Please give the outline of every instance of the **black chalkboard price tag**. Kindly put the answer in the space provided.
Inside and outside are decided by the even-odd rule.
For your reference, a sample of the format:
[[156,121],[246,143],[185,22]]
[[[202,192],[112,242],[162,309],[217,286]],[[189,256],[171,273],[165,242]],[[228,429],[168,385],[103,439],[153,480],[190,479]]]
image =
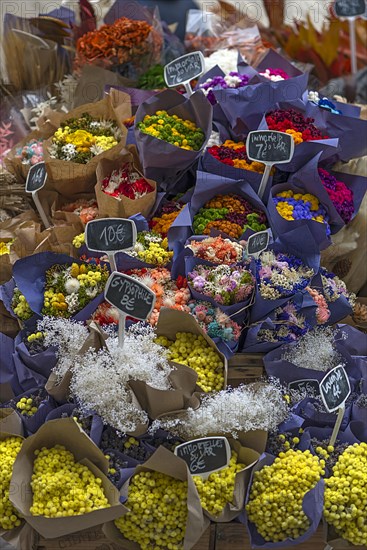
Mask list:
[[294,141],[291,135],[284,132],[280,132],[271,130],[259,130],[248,133],[246,144],[246,154],[250,160],[260,162],[265,164],[265,168],[258,192],[259,197],[262,198],[264,194],[273,164],[281,164],[289,162],[292,158],[294,153]]
[[323,402],[328,412],[333,412],[343,406],[351,391],[349,379],[343,366],[339,365],[327,373],[320,383],[320,391]]
[[27,175],[25,186],[25,191],[32,194],[32,198],[34,202],[38,212],[46,228],[50,228],[50,224],[38,197],[37,192],[41,190],[44,186],[46,182],[47,178],[47,174],[45,162],[41,162],[31,166]]
[[208,437],[189,441],[177,446],[174,451],[174,454],[183,459],[187,463],[189,470],[192,475],[199,475],[206,479],[212,473],[228,466],[231,455],[231,450],[228,440],[224,437]]
[[107,282],[105,290],[105,300],[115,307],[119,310],[119,343],[121,347],[123,346],[125,329],[125,321],[127,316],[143,321],[150,315],[154,307],[156,299],[155,293],[148,287],[132,277],[118,272],[114,271],[110,276]]
[[267,249],[270,240],[270,236],[268,231],[261,231],[252,235],[248,238],[247,245],[247,249],[248,255],[257,257],[262,251]]
[[43,188],[46,182],[47,174],[45,162],[41,162],[33,165],[30,169],[27,176],[26,183],[26,192],[29,193],[37,192]]
[[109,258],[112,271],[116,271],[114,255],[117,252],[133,248],[136,242],[137,232],[136,226],[133,220],[120,218],[100,218],[102,219],[93,220],[87,223],[85,230],[85,243],[89,250],[96,252],[106,252]]
[[328,412],[333,412],[338,411],[336,422],[330,439],[330,445],[334,445],[342,422],[345,410],[345,403],[351,392],[350,382],[343,366],[339,365],[328,372],[320,383],[320,391],[323,403]]
[[317,379],[300,379],[302,380],[293,381],[288,384],[288,389],[297,391],[301,392],[305,392],[309,395],[317,396],[320,395],[319,383]]
[[184,85],[186,90],[189,95],[192,95],[192,89],[190,85],[191,80],[198,78],[205,71],[205,62],[204,57],[201,51],[196,51],[182,56],[165,65],[164,70],[164,75],[165,81],[168,87],[175,87],[180,85]]
[[335,14],[339,17],[356,17],[360,16],[364,14],[366,10],[366,4],[365,0],[336,0],[334,6]]

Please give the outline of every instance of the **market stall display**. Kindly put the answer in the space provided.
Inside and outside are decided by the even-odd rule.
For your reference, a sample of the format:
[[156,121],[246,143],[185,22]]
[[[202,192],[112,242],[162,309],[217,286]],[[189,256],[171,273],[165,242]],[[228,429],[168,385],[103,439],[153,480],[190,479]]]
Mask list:
[[[214,15],[206,26],[189,14],[186,42],[190,55],[172,38],[158,16],[141,7],[120,14],[118,1],[101,27],[88,0],[82,0],[80,17],[60,26],[59,46],[43,57],[42,68],[67,52],[73,74],[42,91],[22,92],[7,112],[0,139],[1,169],[15,189],[40,162],[45,174],[38,196],[51,227],[45,227],[34,206],[23,201],[21,213],[0,195],[0,374],[0,535],[18,550],[38,547],[31,540],[56,541],[84,530],[97,529],[107,545],[131,549],[196,550],[209,524],[245,526],[253,548],[280,548],[309,542],[324,521],[324,541],[332,548],[364,548],[367,543],[366,524],[367,368],[365,275],[349,286],[350,250],[357,251],[365,222],[366,174],[353,166],[367,158],[367,145],[363,139],[367,126],[358,107],[326,97],[300,66],[272,50],[260,47],[251,28],[234,20],[228,7],[224,24]],[[27,30],[30,58],[37,57],[46,27],[42,17],[17,22]],[[208,55],[216,43],[227,47],[205,58],[208,71],[185,87],[185,75],[202,73],[202,65],[195,66],[194,44]],[[93,100],[83,90],[95,74],[99,91]],[[176,90],[163,68],[174,59]],[[298,26],[287,53],[297,52],[301,36]],[[317,73],[321,74],[326,55],[318,52]],[[51,73],[63,75],[64,67],[59,65]]]

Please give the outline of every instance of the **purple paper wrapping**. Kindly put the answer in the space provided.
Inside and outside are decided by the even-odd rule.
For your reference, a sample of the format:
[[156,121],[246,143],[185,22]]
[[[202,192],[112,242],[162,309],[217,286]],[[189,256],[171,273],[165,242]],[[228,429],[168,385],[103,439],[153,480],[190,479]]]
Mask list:
[[[74,263],[82,264],[84,262],[63,254],[58,254],[51,252],[44,252],[20,259],[13,265],[13,277],[17,286],[25,297],[31,309],[37,314],[42,315],[42,311],[44,298],[45,272],[52,266],[56,264],[65,264],[70,265]],[[83,321],[89,319],[92,314],[103,300],[103,292],[80,311],[70,318],[79,321]]]
[[[19,413],[20,418],[21,418],[27,435],[31,435],[35,433],[44,422],[45,422],[48,415],[52,410],[56,408],[56,402],[49,396],[48,396],[46,391],[43,391],[44,398],[40,404],[36,413],[31,416],[23,415]],[[34,387],[17,396],[17,401],[23,397],[28,397],[33,394],[39,391],[40,387]],[[18,412],[18,409],[14,409]]]
[[[292,185],[289,188],[293,190],[293,186],[297,187],[318,197],[320,201],[326,208],[330,218],[331,234],[335,233],[341,229],[345,224],[343,220],[338,213],[321,181],[318,170],[321,153],[317,153],[306,165],[302,167],[295,173],[290,176],[287,183]],[[352,218],[357,214],[367,188],[367,178],[363,176],[358,176],[350,174],[345,174],[327,170],[339,180],[345,183],[348,188],[353,192],[353,202],[355,211]]]
[[338,327],[341,333],[347,334],[347,338],[343,342],[343,346],[348,350],[351,355],[363,356],[367,357],[367,335],[363,332],[352,326],[343,324],[339,324]]
[[11,306],[14,289],[16,285],[15,282],[14,277],[7,282],[0,286],[0,299],[2,302],[5,308],[13,317],[17,318]]
[[48,378],[51,371],[56,364],[58,359],[57,360],[56,352],[57,348],[53,345],[43,352],[32,355],[23,341],[26,331],[21,331],[14,340],[15,350],[25,365],[25,366],[39,374]]
[[252,305],[250,315],[250,322],[254,323],[262,319],[264,319],[275,310],[275,309],[284,305],[289,301],[295,298],[296,295],[294,294],[290,296],[273,300],[266,299],[262,298],[259,289],[257,285],[254,304]]
[[303,264],[310,267],[317,273],[320,266],[320,252],[319,247],[308,227],[306,226],[293,229],[288,231],[286,235],[279,235],[278,237],[268,248],[272,249],[275,253],[288,253],[302,260]]
[[125,272],[133,269],[154,268],[157,266],[144,262],[138,258],[130,256],[125,253],[117,253],[115,257],[116,264],[118,271]]
[[[239,517],[240,522],[245,524],[249,535],[252,548],[281,548],[293,546],[304,542],[310,538],[316,531],[318,527],[322,517],[324,501],[324,480],[320,479],[313,489],[307,492],[303,499],[302,506],[303,510],[309,521],[310,525],[306,532],[301,536],[296,539],[287,538],[286,540],[279,542],[266,542],[264,538],[258,532],[255,525],[248,518],[245,511]],[[265,466],[269,466],[274,463],[275,457],[264,453],[260,458],[259,462],[255,465],[252,471],[247,493],[246,498],[246,506],[249,501],[253,481],[255,472],[260,470]]]
[[131,105],[134,113],[141,103],[142,103],[158,93],[158,91],[127,87],[115,85],[111,86],[106,84],[105,89],[105,93],[108,94],[111,89],[115,89],[129,95],[131,101]]
[[[327,303],[328,308],[330,311],[330,316],[328,320],[328,324],[336,324],[347,316],[352,314],[352,308],[348,300],[344,295],[340,295],[338,299],[334,301],[328,301],[325,296]],[[318,272],[313,278],[310,286],[315,289],[319,292],[325,294],[323,291],[323,287],[320,275]]]
[[13,339],[0,332],[0,351],[1,349],[0,358],[0,380],[1,384],[10,384],[12,389],[15,396],[21,395],[24,391],[21,386],[19,382],[13,359],[14,343]]
[[[188,285],[193,299],[201,301],[206,301],[210,303],[215,307],[220,309],[234,321],[241,324],[245,318],[248,312],[248,310],[253,298],[253,293],[244,301],[234,304],[225,306],[219,303],[213,298],[195,290],[190,283]],[[213,266],[217,264],[191,256],[185,256],[185,272],[186,276],[193,270],[199,265]],[[254,277],[254,288],[256,288],[256,283]]]
[[258,334],[261,329],[269,329],[271,330],[275,328],[272,317],[267,316],[262,322],[257,324],[253,326],[248,327],[244,333],[244,341],[242,345],[240,343],[240,351],[248,353],[267,353],[272,350],[282,345],[282,342],[262,342],[258,340]]
[[36,387],[41,387],[45,385],[47,381],[47,377],[27,367],[22,360],[16,351],[13,355],[13,363],[18,381],[23,393],[28,391]]
[[66,414],[67,416],[71,416],[76,407],[77,406],[73,403],[65,403],[65,404],[58,406],[54,409],[50,411],[45,420],[47,423],[47,421],[56,419],[61,418],[63,414]]
[[[298,367],[292,363],[281,358],[282,354],[286,349],[291,350],[296,343],[282,346],[266,354],[263,359],[264,364],[267,375],[280,379],[281,383],[288,384],[294,381],[308,379],[317,379],[320,383],[326,373],[323,371],[319,371],[301,367]],[[351,385],[352,391],[358,385],[361,374],[356,360],[348,352],[341,343],[336,343],[335,347],[340,354]]]
[[365,407],[359,406],[354,403],[353,403],[351,411],[351,421],[358,421],[363,422],[367,425],[367,407]]
[[[316,455],[314,447],[311,441],[313,438],[317,438],[318,441],[330,440],[333,431],[333,427],[327,427],[312,426],[305,428],[300,438],[300,442],[298,448],[303,447],[301,448],[305,450],[309,450]],[[343,431],[339,430],[337,437],[337,441],[351,445],[355,443],[359,443],[359,440],[350,432]]]
[[295,431],[295,430],[299,432],[299,430],[302,426],[304,422],[303,418],[293,413],[290,413],[289,417],[278,426],[278,431],[281,433],[293,431]]
[[[204,95],[200,92],[196,92],[188,99],[173,90],[166,90],[152,97],[140,105],[137,111],[135,119],[135,135],[139,154],[143,164],[143,171],[145,176],[168,188],[172,185],[196,162],[210,137],[212,125],[212,107]],[[191,151],[182,149],[162,140],[141,132],[136,125],[143,120],[145,115],[153,115],[159,109],[164,109],[170,114],[176,114],[181,118],[195,122],[196,126],[202,129],[205,135],[204,143],[199,151]]]
[[[339,142],[338,138],[327,138],[329,139],[312,140],[303,142],[297,145],[295,145],[293,158],[289,162],[280,165],[280,170],[287,172],[294,172],[302,168],[305,164],[319,153],[320,153],[320,160],[325,160],[334,157],[335,159],[339,149]],[[267,130],[269,129],[264,115],[257,129],[260,130]],[[280,108],[294,108],[295,106],[291,104],[280,105],[276,105],[271,109],[274,110]]]
[[[327,236],[327,227],[325,223],[321,223],[314,220],[302,219],[290,221],[285,219],[278,212],[274,200],[275,195],[282,192],[290,189],[295,192],[300,193],[311,192],[306,189],[297,187],[293,184],[287,182],[272,187],[267,206],[270,217],[270,223],[272,229],[276,235],[282,236],[283,240],[287,239],[287,233],[293,229],[302,229],[307,227],[311,233],[320,250],[327,248],[331,243],[330,237]],[[341,228],[333,226],[334,232],[336,232]]]
[[[337,412],[331,413],[319,411],[315,406],[321,402],[315,398],[307,397],[298,403],[293,409],[294,413],[304,418],[304,427],[312,426],[327,427],[334,427],[337,416]],[[348,424],[350,419],[351,407],[347,405],[340,429],[344,430]]]
[[[254,171],[237,168],[223,163],[216,159],[209,153],[206,150],[203,155],[200,157],[198,171],[214,174],[229,179],[236,180],[243,180],[250,185],[255,192],[258,191],[262,178],[262,174]],[[272,183],[272,176],[270,176],[267,188],[269,193]],[[264,195],[264,200],[266,200],[268,196]]]
[[343,162],[347,162],[353,158],[364,156],[367,154],[367,121],[357,117],[349,116],[344,112],[347,105],[343,104],[339,107],[342,111],[342,115],[335,114],[325,109],[320,108],[311,102],[306,102],[305,111],[306,116],[310,116],[317,120],[317,127],[325,131],[326,134],[339,139],[339,144],[338,157]]
[[349,422],[349,423],[345,429],[345,435],[351,440],[355,439],[358,443],[362,442],[367,443],[367,419],[357,421],[353,421]]

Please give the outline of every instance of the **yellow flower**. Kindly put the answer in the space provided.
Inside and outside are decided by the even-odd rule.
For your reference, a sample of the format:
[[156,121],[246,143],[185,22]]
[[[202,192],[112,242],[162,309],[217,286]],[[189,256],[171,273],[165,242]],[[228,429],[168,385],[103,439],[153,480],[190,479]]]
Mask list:
[[84,130],[77,130],[69,134],[65,138],[65,142],[70,143],[78,147],[91,147],[95,143],[97,138],[90,133]]

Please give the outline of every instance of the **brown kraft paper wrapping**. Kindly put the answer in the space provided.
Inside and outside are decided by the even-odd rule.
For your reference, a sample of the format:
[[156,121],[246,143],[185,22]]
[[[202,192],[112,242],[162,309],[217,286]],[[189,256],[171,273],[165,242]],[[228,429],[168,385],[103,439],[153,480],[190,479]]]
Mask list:
[[231,449],[237,453],[238,457],[238,462],[244,464],[246,467],[236,474],[233,497],[232,503],[227,503],[222,512],[218,516],[214,516],[204,509],[204,513],[212,522],[221,523],[229,522],[236,518],[242,511],[244,507],[245,498],[251,473],[253,467],[259,459],[260,453],[257,452],[250,448],[242,446],[239,442],[229,437],[228,439]]
[[129,384],[143,410],[145,410],[150,418],[154,420],[163,415],[182,412],[189,407],[194,409],[198,408],[200,404],[199,393],[201,392],[200,388],[196,386],[197,374],[189,367],[175,363],[169,362],[175,369],[169,376],[170,381],[172,386],[172,390],[161,390],[153,388],[143,381],[131,380]]
[[171,340],[176,340],[176,332],[186,332],[198,335],[202,335],[212,349],[213,348],[220,357],[224,366],[224,389],[227,385],[228,365],[227,358],[221,353],[215,344],[207,334],[201,328],[192,315],[184,312],[167,308],[161,308],[156,329],[157,336],[165,336]]
[[111,175],[113,170],[117,170],[127,163],[130,164],[131,170],[138,172],[141,177],[144,177],[134,164],[134,157],[129,151],[121,146],[120,156],[112,160],[105,158],[99,162],[96,169],[97,183],[95,187],[95,192],[98,205],[99,217],[104,217],[127,218],[135,214],[141,213],[144,217],[148,217],[155,203],[157,191],[157,183],[150,179],[144,178],[153,189],[153,191],[140,198],[134,200],[123,196],[119,198],[108,195],[102,189],[102,183],[103,179]]
[[92,192],[96,182],[96,169],[98,162],[104,158],[113,159],[119,155],[120,145],[125,144],[127,135],[127,129],[121,122],[124,118],[122,113],[128,104],[123,103],[119,106],[114,108],[112,106],[110,97],[108,96],[101,101],[80,106],[63,116],[61,122],[74,117],[80,117],[83,113],[88,112],[92,117],[108,119],[116,121],[122,133],[122,137],[119,144],[104,152],[94,157],[85,164],[51,158],[48,149],[52,143],[52,137],[44,142],[44,156],[48,176],[44,189],[56,191],[65,197],[73,199],[76,194]]
[[[61,379],[54,373],[51,373],[45,386],[46,391],[58,402],[62,402],[67,401],[70,391],[70,384],[72,377],[72,371],[70,368]],[[90,332],[87,338],[79,351],[78,355],[82,356],[87,350],[91,348],[97,351],[105,346],[106,335],[95,322],[91,322],[88,327]]]
[[[185,461],[179,458],[162,446],[143,464],[136,467],[135,473],[154,471],[170,476],[175,479],[188,482],[187,503],[188,515],[186,525],[186,532],[182,550],[190,550],[200,538],[209,524],[209,520],[203,515],[199,496]],[[120,544],[127,550],[140,550],[140,545],[135,542],[127,540],[117,528],[113,522],[108,522],[103,527],[103,531],[107,537],[118,544]],[[128,497],[128,492],[130,479],[122,486],[121,493],[122,496]]]
[[[125,514],[128,510],[119,502],[119,493],[106,476],[108,469],[108,462],[102,453],[77,424],[73,419],[67,418],[48,421],[36,433],[25,440],[13,468],[12,483],[18,485],[19,490],[13,492],[10,498],[12,503],[24,517],[28,524],[44,537],[52,539],[98,525],[107,521],[113,520]],[[41,516],[31,516],[30,510],[33,500],[30,484],[33,471],[34,451],[43,447],[50,448],[57,445],[62,445],[74,455],[75,460],[87,466],[95,476],[101,478],[104,491],[109,503],[110,507],[77,516],[70,516],[59,518],[48,518]]]
[[42,189],[38,194],[42,205],[48,218],[51,219],[53,224],[57,223],[58,221],[62,221],[73,224],[82,224],[83,229],[84,231],[84,225],[79,215],[73,212],[69,212],[62,210],[63,207],[82,199],[88,201],[92,201],[96,202],[95,192],[75,194],[72,199],[67,199],[55,191],[53,191]]
[[25,182],[31,165],[29,164],[24,164],[20,158],[16,158],[16,152],[18,148],[22,148],[33,139],[41,139],[48,140],[55,130],[53,125],[47,122],[39,130],[35,130],[31,132],[21,140],[9,151],[4,160],[5,166],[8,171],[15,176],[18,182]]
[[10,408],[0,408],[0,437],[4,433],[15,435],[24,436],[22,421],[18,413],[14,409]]

